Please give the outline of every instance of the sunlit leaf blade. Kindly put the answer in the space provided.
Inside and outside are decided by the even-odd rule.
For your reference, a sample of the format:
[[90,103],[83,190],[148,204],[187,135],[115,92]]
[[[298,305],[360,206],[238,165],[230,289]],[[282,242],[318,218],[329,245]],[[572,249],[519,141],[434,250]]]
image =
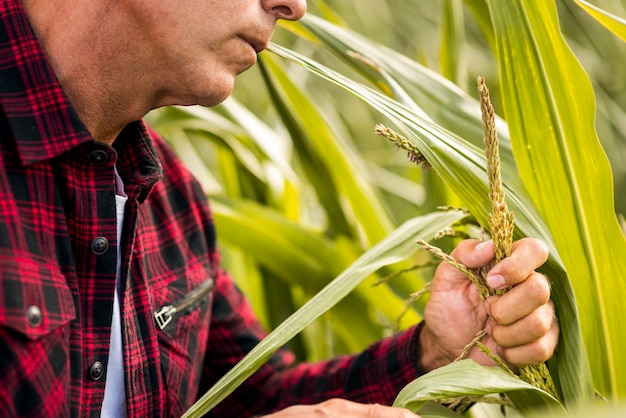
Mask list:
[[[445,182],[452,188],[482,225],[487,225],[486,214],[490,211],[491,203],[488,198],[488,188],[485,170],[486,164],[482,151],[439,126],[421,118],[407,107],[314,61],[274,44],[271,49],[276,53],[299,63],[312,72],[348,90],[394,121],[415,144]],[[551,258],[542,270],[552,281],[552,297],[555,302],[561,326],[560,350],[550,363],[550,369],[566,401],[576,402],[585,400],[592,396],[591,378],[585,348],[582,342],[574,293],[565,273],[547,227],[523,187],[516,168],[503,160],[502,174],[509,207],[516,215],[517,238],[524,235],[543,239],[550,248]]]
[[406,222],[365,253],[326,287],[273,331],[253,349],[232,369],[222,378],[193,406],[185,413],[184,417],[200,417],[214,407],[271,357],[273,353],[309,324],[342,299],[362,281],[381,267],[403,260],[419,249],[414,239],[419,236],[431,238],[440,230],[463,218],[464,214],[460,212],[443,212],[412,219]]
[[574,0],[580,7],[592,16],[599,22],[613,33],[619,37],[622,41],[626,42],[626,20],[610,13],[584,0]]
[[471,360],[461,360],[435,370],[417,379],[405,387],[397,396],[394,405],[407,408],[416,411],[427,401],[441,399],[447,399],[468,396],[479,396],[502,393],[506,393],[520,411],[530,411],[534,409],[562,412],[564,408],[559,402],[548,393],[525,382],[498,367],[487,367],[481,366]]
[[[505,1],[489,0],[496,36],[506,118],[509,124],[515,157],[525,186],[549,226],[576,293],[584,339],[596,387],[606,397],[626,396],[626,358],[623,354],[626,340],[622,327],[624,305],[623,296],[626,292],[626,242],[619,228],[614,211],[612,176],[608,162],[598,140],[594,126],[595,104],[591,83],[559,32],[555,3],[543,0]],[[581,381],[581,376],[574,372],[565,383]],[[560,373],[571,373],[563,367]]]

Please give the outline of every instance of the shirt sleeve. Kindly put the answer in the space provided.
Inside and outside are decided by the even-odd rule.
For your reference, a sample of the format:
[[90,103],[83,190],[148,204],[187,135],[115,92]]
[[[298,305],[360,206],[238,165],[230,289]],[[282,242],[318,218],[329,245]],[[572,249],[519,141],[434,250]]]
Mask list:
[[[313,404],[332,398],[342,398],[365,403],[391,404],[402,388],[420,375],[417,364],[418,348],[417,339],[422,323],[398,334],[375,343],[359,354],[342,356],[322,362],[295,364],[293,354],[282,348],[253,375],[228,397],[208,414],[214,417],[252,416],[272,412],[296,404]],[[217,281],[208,346],[203,369],[203,383],[200,387],[199,397],[229,370],[266,335],[246,300],[227,274],[220,272]]]

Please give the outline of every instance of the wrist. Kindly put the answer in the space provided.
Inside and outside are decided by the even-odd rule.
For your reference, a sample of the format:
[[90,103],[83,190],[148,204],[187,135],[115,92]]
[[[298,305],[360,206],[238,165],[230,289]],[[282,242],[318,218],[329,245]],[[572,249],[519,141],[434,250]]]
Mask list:
[[417,361],[418,368],[421,373],[426,373],[448,364],[452,361],[451,356],[442,350],[439,345],[437,336],[431,332],[427,324],[424,324],[418,336]]

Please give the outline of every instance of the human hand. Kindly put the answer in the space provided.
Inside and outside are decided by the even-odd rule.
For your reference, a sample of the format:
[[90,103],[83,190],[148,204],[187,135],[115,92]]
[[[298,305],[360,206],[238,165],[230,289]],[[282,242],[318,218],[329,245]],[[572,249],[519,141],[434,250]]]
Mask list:
[[298,405],[290,407],[278,412],[262,417],[265,418],[331,418],[416,418],[420,418],[408,410],[400,408],[396,408],[377,404],[363,404],[341,399],[332,399],[315,405]]
[[[429,301],[425,309],[425,325],[420,334],[421,356],[418,360],[422,369],[428,371],[449,363],[456,359],[481,330],[486,329],[488,334],[480,340],[512,367],[542,363],[551,357],[557,345],[559,330],[550,296],[550,287],[546,277],[534,271],[548,259],[548,248],[538,239],[524,238],[513,243],[512,254],[493,267],[487,275],[488,284],[495,289],[511,288],[504,296],[491,296],[483,303],[474,285],[456,268],[446,263],[441,263],[436,272]],[[456,260],[470,268],[486,267],[495,259],[493,241],[466,240],[460,243],[451,254]],[[467,356],[484,365],[496,364],[477,348],[473,347]]]

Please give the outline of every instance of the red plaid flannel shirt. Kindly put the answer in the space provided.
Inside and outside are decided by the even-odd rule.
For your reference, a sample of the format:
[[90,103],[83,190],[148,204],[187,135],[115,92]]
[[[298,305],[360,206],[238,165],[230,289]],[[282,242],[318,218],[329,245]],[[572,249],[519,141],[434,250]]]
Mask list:
[[[206,198],[198,184],[162,140],[140,122],[128,125],[111,147],[94,141],[68,102],[31,29],[18,0],[0,0],[0,416],[21,417],[98,416],[104,393],[116,275],[117,251],[114,164],[123,178],[128,199],[123,233],[121,287],[121,311],[128,417],[179,416],[265,335],[248,304],[218,263],[214,226]],[[389,403],[406,383],[418,375],[415,362],[417,333],[414,329],[376,344],[360,354],[314,364],[293,365],[293,355],[282,350],[210,414],[214,416],[241,417],[276,410],[295,403],[314,403],[335,396],[366,402]],[[156,324],[155,312],[178,301],[191,302],[167,323]]]

